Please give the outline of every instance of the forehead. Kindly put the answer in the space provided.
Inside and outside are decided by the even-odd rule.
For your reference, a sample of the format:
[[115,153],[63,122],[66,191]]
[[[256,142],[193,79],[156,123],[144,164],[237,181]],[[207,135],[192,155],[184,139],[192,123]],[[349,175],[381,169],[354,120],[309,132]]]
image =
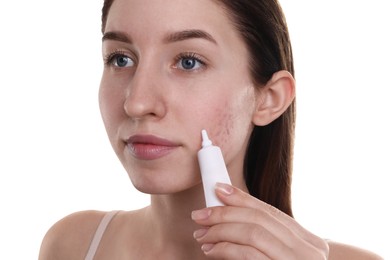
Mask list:
[[221,4],[213,0],[119,0],[115,0],[108,15],[105,31],[121,31],[129,33],[135,37],[137,33],[141,36],[147,36],[155,38],[167,32],[194,29],[204,30],[211,34],[216,38],[220,37],[220,40],[232,34],[238,34]]

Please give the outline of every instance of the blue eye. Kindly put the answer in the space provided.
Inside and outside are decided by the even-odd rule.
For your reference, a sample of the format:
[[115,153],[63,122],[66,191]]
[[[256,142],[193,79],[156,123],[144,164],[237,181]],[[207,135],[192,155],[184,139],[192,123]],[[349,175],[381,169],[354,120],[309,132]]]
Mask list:
[[114,66],[123,68],[126,67],[130,67],[134,66],[134,63],[132,59],[124,55],[114,55],[116,56],[112,57],[112,63]]
[[129,57],[124,54],[120,51],[116,51],[108,55],[105,59],[105,61],[106,65],[111,66],[113,66],[119,68],[133,67],[135,63],[132,58]]
[[181,67],[186,70],[189,70],[199,67],[199,66],[198,62],[199,63],[196,59],[192,58],[191,59],[189,58],[185,58],[187,59],[182,59],[180,62]]
[[180,69],[188,71],[192,70],[196,70],[202,68],[205,64],[200,57],[197,57],[197,55],[192,53],[188,53],[190,54],[181,54],[177,59],[176,67]]

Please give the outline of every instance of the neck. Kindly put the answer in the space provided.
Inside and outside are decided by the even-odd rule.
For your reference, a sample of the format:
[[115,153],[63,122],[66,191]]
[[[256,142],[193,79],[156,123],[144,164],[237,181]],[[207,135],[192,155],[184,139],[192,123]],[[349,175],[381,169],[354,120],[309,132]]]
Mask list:
[[[201,227],[193,222],[191,215],[192,211],[200,209],[205,207],[205,201],[202,183],[200,181],[197,185],[183,191],[175,193],[160,195],[151,195],[151,205],[145,211],[145,219],[148,224],[148,228],[150,232],[154,247],[161,253],[159,258],[164,259],[190,259],[187,257],[191,256],[191,259],[202,259],[206,258],[200,248],[201,246],[193,237],[193,232]],[[233,185],[247,192],[247,190],[242,173],[242,166],[234,164],[228,166],[228,171],[232,173],[241,173],[241,174],[231,174]]]
[[[193,256],[193,259],[199,259],[204,257],[204,256],[200,249],[200,246],[193,237],[193,232],[201,227],[192,221],[191,216],[191,212],[205,207],[202,184],[201,183],[187,190],[178,193],[166,195],[151,195],[151,204],[147,211],[148,216],[151,221],[151,227],[153,230],[153,236],[157,248],[162,248],[166,254],[170,254],[170,259],[181,259],[188,258],[188,256]],[[172,258],[172,255],[177,256]]]

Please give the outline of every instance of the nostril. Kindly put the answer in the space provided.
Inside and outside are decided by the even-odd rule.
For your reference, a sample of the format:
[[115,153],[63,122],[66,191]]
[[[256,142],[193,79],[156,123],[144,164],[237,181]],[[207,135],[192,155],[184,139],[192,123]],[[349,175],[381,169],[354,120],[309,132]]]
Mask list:
[[165,103],[162,96],[155,94],[151,94],[149,95],[139,95],[137,96],[133,95],[129,95],[125,100],[123,105],[125,114],[131,118],[135,118],[139,119],[145,117],[164,117],[166,109],[165,107]]

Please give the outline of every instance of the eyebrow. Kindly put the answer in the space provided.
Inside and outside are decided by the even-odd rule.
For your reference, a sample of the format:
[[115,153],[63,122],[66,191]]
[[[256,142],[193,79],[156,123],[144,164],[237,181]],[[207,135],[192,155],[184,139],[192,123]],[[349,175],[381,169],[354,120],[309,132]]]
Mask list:
[[166,43],[170,43],[187,40],[196,38],[203,39],[207,40],[215,44],[217,44],[216,40],[208,33],[202,30],[199,30],[196,29],[192,30],[186,30],[175,32],[170,34],[165,37],[163,41]]
[[130,37],[124,33],[115,31],[110,31],[112,32],[105,32],[102,38],[102,41],[108,40],[112,40],[117,41],[128,43],[132,43],[132,41]]
[[[164,43],[170,43],[187,40],[192,39],[204,39],[209,41],[217,45],[217,41],[208,33],[202,30],[194,29],[192,30],[185,30],[171,33],[166,36],[163,40]],[[106,32],[103,36],[101,41],[110,40],[118,41],[126,43],[132,43],[132,42],[131,38],[126,34],[121,32],[113,31],[110,32]]]

